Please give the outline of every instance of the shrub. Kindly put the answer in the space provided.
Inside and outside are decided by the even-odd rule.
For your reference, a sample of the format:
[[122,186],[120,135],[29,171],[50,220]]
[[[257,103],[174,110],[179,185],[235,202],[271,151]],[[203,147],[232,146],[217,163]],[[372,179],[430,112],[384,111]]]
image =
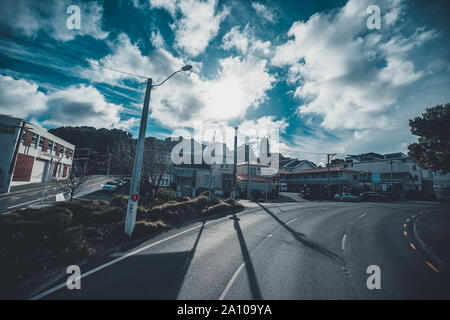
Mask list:
[[157,192],[155,196],[155,198],[160,198],[158,199],[162,202],[160,203],[166,202],[175,197],[175,192],[171,189],[167,187],[159,187]]
[[213,214],[227,212],[231,210],[232,209],[232,205],[229,204],[224,202],[221,202],[217,204],[208,208],[209,209],[204,209],[202,212],[202,214],[207,215],[211,215]]
[[53,248],[58,254],[64,258],[69,259],[80,257],[88,253],[89,244],[86,237],[84,233],[84,227],[80,225],[73,227],[71,227],[61,232],[56,235]]
[[117,195],[111,200],[110,205],[119,207],[126,208],[128,204],[128,202],[129,196],[123,195]]
[[205,195],[205,192],[207,196],[208,191],[209,193],[208,188],[202,187],[200,187],[196,189],[195,192],[195,196],[197,197],[201,195]]

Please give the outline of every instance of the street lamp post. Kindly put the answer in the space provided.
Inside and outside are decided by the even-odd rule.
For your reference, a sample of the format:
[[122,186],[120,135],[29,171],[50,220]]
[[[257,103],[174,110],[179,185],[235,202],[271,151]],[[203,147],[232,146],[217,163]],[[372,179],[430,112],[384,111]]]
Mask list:
[[125,232],[128,236],[132,235],[134,229],[136,218],[136,213],[138,205],[139,195],[140,177],[142,164],[146,129],[149,109],[149,105],[151,90],[154,87],[160,86],[178,72],[189,71],[193,67],[189,65],[186,65],[179,70],[171,74],[167,79],[160,83],[155,85],[152,84],[152,79],[148,77],[146,88],[139,133],[136,152],[135,156],[130,190],[125,223]]

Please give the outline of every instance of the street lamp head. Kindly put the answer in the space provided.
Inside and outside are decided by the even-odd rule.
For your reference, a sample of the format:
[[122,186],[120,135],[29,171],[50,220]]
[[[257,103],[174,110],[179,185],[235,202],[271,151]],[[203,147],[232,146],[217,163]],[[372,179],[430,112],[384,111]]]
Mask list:
[[188,71],[192,69],[192,66],[191,65],[188,65],[184,66],[180,69],[183,71]]

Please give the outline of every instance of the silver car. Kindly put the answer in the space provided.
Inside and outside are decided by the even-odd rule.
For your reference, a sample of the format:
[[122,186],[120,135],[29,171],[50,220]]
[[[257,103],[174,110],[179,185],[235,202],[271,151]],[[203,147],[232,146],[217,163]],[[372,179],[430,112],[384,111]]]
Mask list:
[[342,201],[359,201],[359,198],[356,196],[352,194],[348,193],[339,193],[335,195],[335,200]]

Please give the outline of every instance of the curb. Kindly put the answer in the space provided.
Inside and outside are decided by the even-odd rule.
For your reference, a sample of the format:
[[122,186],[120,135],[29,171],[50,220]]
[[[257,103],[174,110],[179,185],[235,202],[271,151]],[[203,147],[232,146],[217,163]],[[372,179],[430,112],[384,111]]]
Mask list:
[[440,258],[435,255],[432,251],[421,238],[417,229],[417,222],[421,219],[422,215],[415,219],[413,226],[413,230],[414,236],[415,237],[420,248],[430,260],[431,260],[437,265],[439,269],[446,269],[446,265]]

